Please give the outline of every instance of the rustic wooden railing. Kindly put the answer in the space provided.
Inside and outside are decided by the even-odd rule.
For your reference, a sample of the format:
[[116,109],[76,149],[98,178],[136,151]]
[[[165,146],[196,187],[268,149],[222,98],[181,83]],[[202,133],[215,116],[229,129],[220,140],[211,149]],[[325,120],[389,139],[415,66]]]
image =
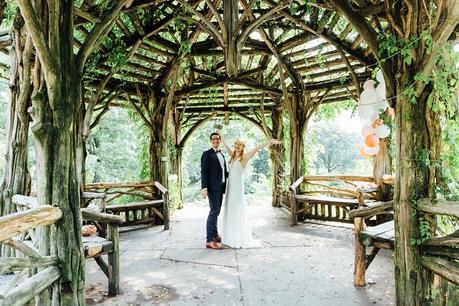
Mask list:
[[[380,198],[378,189],[372,176],[356,176],[342,175],[340,176],[303,176],[296,180],[290,187],[290,197],[287,203],[281,205],[291,213],[292,225],[297,224],[298,220],[311,219],[344,222],[352,223],[349,213],[351,210],[374,203]],[[382,181],[388,184],[393,182],[392,177],[387,177]]]
[[[421,263],[424,268],[431,271],[437,275],[459,286],[459,265],[457,262],[459,259],[459,229],[452,234],[435,237],[421,244],[421,248],[422,254]],[[459,202],[449,201],[437,201],[433,202],[429,199],[423,199],[419,202],[418,209],[430,217],[429,220],[435,220],[434,216],[438,215],[449,216],[459,219]]]
[[[119,255],[119,226],[124,220],[119,216],[111,214],[102,213],[92,208],[81,208],[82,219],[102,223],[107,226],[103,236],[93,235],[82,238],[84,255],[86,259],[93,258],[107,277],[108,281],[108,289],[109,295],[113,296],[119,293],[120,272]],[[35,197],[20,195],[14,195],[11,200],[19,209],[27,209],[27,210],[39,208],[38,201]],[[108,262],[107,264],[101,255],[107,255]]]
[[[34,231],[36,227],[48,226],[53,224],[62,217],[62,212],[59,208],[47,205],[43,205],[38,207],[4,216],[0,217],[0,244],[7,244],[20,252],[25,257],[6,257],[0,258],[0,274],[13,273],[11,279],[7,282],[2,284],[0,291],[0,305],[5,306],[23,305],[33,299],[46,289],[52,286],[61,277],[56,256],[43,256],[34,246],[35,239],[37,238]],[[32,238],[31,242],[22,240],[16,237],[26,234]],[[53,294],[51,304],[57,306],[57,295]]]
[[[374,227],[365,227],[365,220],[379,214],[387,214],[393,210],[393,201],[378,204],[372,207],[366,207],[357,209],[350,212],[350,217],[354,219],[355,229],[355,258],[354,283],[357,287],[366,285],[365,278],[365,271],[368,268],[380,249],[384,249],[393,250],[395,242],[394,227],[394,222],[390,221]],[[426,241],[421,244],[421,263],[424,268],[432,272],[443,279],[453,283],[459,285],[459,249],[459,229],[452,234],[435,237]],[[417,207],[422,212],[428,217],[426,219],[433,223],[432,228],[436,227],[436,216],[450,216],[459,219],[459,202],[447,201],[437,201],[433,202],[429,199],[421,199]],[[366,248],[372,246],[371,252],[367,255]]]
[[[141,182],[102,183],[85,184],[85,188],[87,197],[91,197],[91,193],[99,198],[100,193],[106,194],[106,198],[103,199],[103,209],[114,214],[119,215],[125,219],[121,226],[128,226],[144,224],[152,224],[157,225],[164,224],[164,229],[169,229],[169,218],[168,195],[168,190],[157,181],[145,181]],[[134,201],[126,203],[121,203],[128,197],[134,197],[138,198]]]

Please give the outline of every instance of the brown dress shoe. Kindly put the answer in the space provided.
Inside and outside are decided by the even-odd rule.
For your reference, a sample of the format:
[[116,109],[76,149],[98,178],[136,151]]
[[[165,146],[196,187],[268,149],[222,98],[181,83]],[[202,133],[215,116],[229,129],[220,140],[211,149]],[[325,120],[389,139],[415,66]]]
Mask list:
[[223,249],[222,248],[219,244],[213,241],[209,242],[206,242],[206,248],[214,249],[219,250]]
[[213,241],[219,243],[221,243],[222,239],[221,240],[221,235],[220,237],[217,233],[217,235],[214,239]]

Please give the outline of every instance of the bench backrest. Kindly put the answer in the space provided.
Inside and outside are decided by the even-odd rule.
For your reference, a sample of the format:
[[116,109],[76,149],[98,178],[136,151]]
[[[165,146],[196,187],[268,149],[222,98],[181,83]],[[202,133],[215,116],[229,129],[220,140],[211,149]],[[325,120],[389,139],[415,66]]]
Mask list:
[[329,196],[339,198],[344,198],[359,199],[359,195],[363,195],[367,199],[374,200],[378,198],[378,189],[372,176],[352,176],[342,175],[340,176],[303,176],[293,183],[290,188],[295,194],[304,194],[318,196]]

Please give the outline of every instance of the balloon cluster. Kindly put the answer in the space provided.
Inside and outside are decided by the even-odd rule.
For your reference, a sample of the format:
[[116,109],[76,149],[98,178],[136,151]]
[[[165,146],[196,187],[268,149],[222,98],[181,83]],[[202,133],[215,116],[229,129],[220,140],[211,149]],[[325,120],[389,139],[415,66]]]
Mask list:
[[390,128],[385,124],[383,120],[379,118],[379,114],[384,113],[389,108],[390,113],[394,111],[389,106],[386,99],[386,87],[384,78],[381,70],[377,73],[376,78],[378,84],[375,89],[376,82],[373,80],[367,80],[364,84],[362,93],[361,93],[357,108],[357,112],[360,119],[364,126],[362,130],[362,135],[364,138],[364,143],[359,152],[361,156],[366,157],[372,156],[378,153],[380,149],[379,142],[380,144],[380,139],[388,137],[390,133]]

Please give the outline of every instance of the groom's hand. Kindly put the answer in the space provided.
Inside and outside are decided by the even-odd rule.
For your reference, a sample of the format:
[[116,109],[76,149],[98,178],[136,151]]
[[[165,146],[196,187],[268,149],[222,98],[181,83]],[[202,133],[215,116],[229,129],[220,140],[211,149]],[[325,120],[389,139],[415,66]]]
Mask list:
[[207,189],[208,188],[205,188],[201,190],[201,193],[204,199],[206,199],[208,194]]

